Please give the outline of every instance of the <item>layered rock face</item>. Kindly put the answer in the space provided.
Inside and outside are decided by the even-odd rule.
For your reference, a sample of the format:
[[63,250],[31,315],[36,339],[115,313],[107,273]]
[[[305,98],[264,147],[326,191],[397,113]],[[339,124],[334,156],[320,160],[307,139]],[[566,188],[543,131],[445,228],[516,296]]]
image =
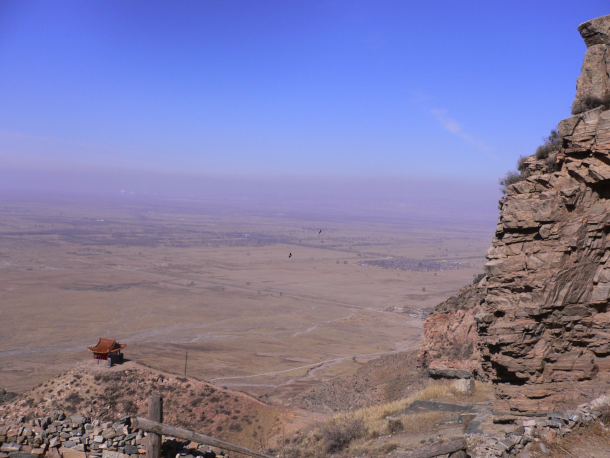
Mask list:
[[[463,330],[456,336],[465,342],[463,329],[475,329],[467,334],[477,348],[470,361],[462,360],[454,365],[495,383],[496,389],[495,414],[506,419],[521,415],[543,415],[550,411],[564,409],[572,396],[610,367],[610,114],[603,105],[561,121],[558,128],[561,141],[548,158],[529,157],[525,162],[524,179],[507,187],[506,194],[499,202],[500,216],[492,246],[487,252],[486,277],[476,285],[469,287],[468,300],[454,299],[460,302],[462,310],[444,312],[442,303],[425,323],[426,333],[421,355],[423,364],[433,369],[453,364],[446,357],[435,357],[434,349],[450,342],[453,335],[449,329]],[[602,97],[608,89],[610,62],[610,15],[584,23],[578,28],[588,47],[574,105],[579,113],[584,101]]]
[[473,375],[481,377],[483,373],[481,365],[481,354],[477,345],[478,339],[475,315],[481,312],[484,301],[483,291],[475,285],[463,288],[457,295],[451,297],[437,306],[424,323],[424,332],[425,338],[420,349],[418,360],[419,365],[427,368],[431,376],[447,378],[467,378]]

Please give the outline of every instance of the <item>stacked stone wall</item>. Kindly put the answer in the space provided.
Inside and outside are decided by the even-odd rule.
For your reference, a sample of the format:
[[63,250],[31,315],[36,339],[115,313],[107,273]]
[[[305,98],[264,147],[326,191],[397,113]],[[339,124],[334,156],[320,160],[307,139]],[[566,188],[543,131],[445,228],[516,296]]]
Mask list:
[[[130,417],[126,416],[114,422],[104,422],[97,419],[91,419],[78,415],[68,417],[62,412],[54,412],[52,416],[37,418],[25,421],[22,417],[9,424],[0,424],[0,458],[39,458],[43,457],[56,458],[142,458],[146,455],[146,432],[131,429]],[[184,458],[193,458],[198,457],[213,458],[217,455],[206,446],[166,437],[162,447],[163,456],[174,458],[179,454]]]

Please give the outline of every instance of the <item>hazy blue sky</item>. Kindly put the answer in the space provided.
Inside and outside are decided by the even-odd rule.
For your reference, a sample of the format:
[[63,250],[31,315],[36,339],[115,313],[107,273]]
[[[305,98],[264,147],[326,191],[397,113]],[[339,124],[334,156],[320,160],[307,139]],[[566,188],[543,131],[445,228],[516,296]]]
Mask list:
[[4,1],[0,1],[0,157],[1,168],[59,171],[115,168],[224,176],[277,177],[435,177],[494,182],[523,155],[532,154],[541,139],[560,119],[568,117],[585,48],[576,28],[582,21],[610,13],[608,1],[262,1],[205,0],[195,1]]

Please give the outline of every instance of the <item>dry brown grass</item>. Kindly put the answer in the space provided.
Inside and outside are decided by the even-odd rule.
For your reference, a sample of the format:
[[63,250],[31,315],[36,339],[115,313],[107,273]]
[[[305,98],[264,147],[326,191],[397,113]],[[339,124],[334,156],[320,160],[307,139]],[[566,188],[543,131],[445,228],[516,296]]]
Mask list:
[[154,392],[160,393],[164,403],[164,422],[258,450],[269,449],[269,442],[275,443],[280,432],[279,419],[282,409],[264,404],[240,393],[222,389],[201,381],[152,372],[133,363],[129,363],[133,369],[122,370],[118,367],[107,372],[95,366],[83,365],[50,380],[28,392],[25,405],[18,400],[0,406],[0,417],[23,416],[30,418],[45,416],[54,410],[64,410],[67,415],[81,414],[106,421],[113,421],[125,415],[146,416],[149,395]]
[[345,452],[351,456],[384,456],[399,448],[403,445],[398,442],[392,441],[378,444],[373,440],[369,440],[365,442],[354,444]]
[[[474,391],[468,395],[455,390],[453,382],[449,381],[434,382],[421,391],[401,400],[357,410],[353,412],[339,414],[333,418],[354,418],[363,420],[369,434],[378,436],[389,434],[387,416],[395,415],[409,407],[414,401],[421,400],[447,402],[464,402],[471,403],[487,400],[491,391],[490,385],[480,382],[476,382]],[[420,420],[428,426],[434,417],[438,417],[436,412],[402,415],[403,427],[414,426]]]
[[[425,412],[400,415],[399,419],[387,420],[387,416],[395,416],[410,406],[414,401],[423,400],[446,402],[472,403],[487,400],[491,392],[491,387],[487,384],[480,382],[476,382],[474,391],[469,394],[463,394],[455,390],[453,382],[449,381],[433,382],[424,389],[406,398],[393,402],[342,413],[336,415],[296,441],[291,449],[290,456],[294,458],[305,458],[322,456],[328,451],[328,432],[342,428],[350,434],[344,434],[341,439],[341,446],[333,449],[332,452],[343,452],[351,456],[364,454],[369,456],[384,454],[374,442],[374,439],[401,431],[407,434],[423,434],[433,431],[439,420],[447,416],[445,412]],[[346,426],[356,424],[360,425],[357,434]]]
[[412,434],[423,434],[432,431],[439,421],[447,416],[447,414],[443,412],[421,412],[423,413],[418,413],[406,415],[402,415],[401,419],[405,432]]
[[[595,458],[610,456],[610,430],[599,422],[594,422],[584,427],[578,428],[559,439],[555,441],[545,442],[551,453],[551,456],[558,458],[570,458],[587,456],[591,456]],[[537,451],[540,449],[537,443],[532,450]]]

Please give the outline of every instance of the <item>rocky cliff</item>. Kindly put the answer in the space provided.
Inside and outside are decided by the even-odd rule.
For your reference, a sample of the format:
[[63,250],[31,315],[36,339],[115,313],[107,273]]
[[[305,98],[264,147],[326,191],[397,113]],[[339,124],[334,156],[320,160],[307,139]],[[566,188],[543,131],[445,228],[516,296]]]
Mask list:
[[[520,161],[521,176],[506,188],[506,193],[499,203],[500,215],[492,247],[487,251],[486,276],[479,283],[464,290],[451,300],[457,304],[447,310],[446,303],[439,305],[425,324],[425,339],[420,356],[422,364],[433,370],[466,370],[477,376],[490,379],[496,386],[495,414],[500,418],[508,419],[521,415],[541,415],[561,408],[577,398],[576,393],[586,393],[591,382],[610,369],[610,104],[610,15],[583,23],[578,29],[586,43],[587,49],[572,110],[575,115],[560,122],[557,137],[533,156]],[[442,348],[452,346],[452,340],[463,346],[471,342],[474,348],[471,357],[452,360]]]
[[455,378],[467,378],[471,376],[484,377],[484,373],[481,365],[481,354],[477,344],[478,338],[475,315],[481,312],[484,301],[484,291],[475,284],[464,288],[456,295],[451,297],[437,306],[424,323],[424,341],[421,346],[418,360],[419,366],[425,366],[432,377]]

